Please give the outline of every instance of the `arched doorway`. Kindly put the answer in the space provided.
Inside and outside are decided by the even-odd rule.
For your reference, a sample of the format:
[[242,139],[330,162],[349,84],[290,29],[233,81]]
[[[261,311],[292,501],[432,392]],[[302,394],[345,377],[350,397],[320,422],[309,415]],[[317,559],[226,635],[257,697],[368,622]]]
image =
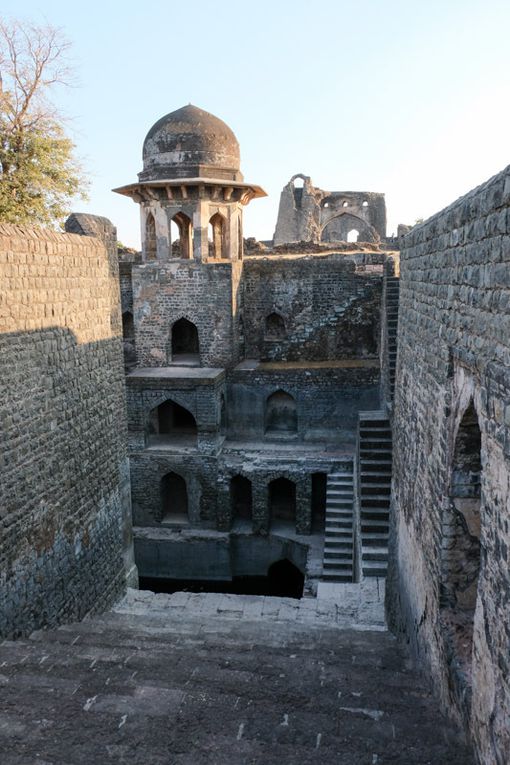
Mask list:
[[170,226],[171,238],[171,253],[172,257],[177,258],[190,259],[192,256],[192,223],[190,219],[186,214],[179,212],[172,217]]
[[279,390],[268,397],[266,402],[265,423],[265,433],[271,435],[292,435],[297,433],[297,409],[295,400],[291,395],[281,390]]
[[321,241],[326,242],[355,242],[359,241],[368,242],[374,242],[377,236],[371,226],[363,220],[355,215],[348,213],[343,213],[330,219],[323,228],[321,236]]
[[311,495],[312,529],[313,533],[323,532],[325,527],[326,496],[327,488],[327,474],[323,472],[317,472],[312,474],[311,479],[312,484]]
[[442,533],[442,578],[440,592],[441,620],[446,627],[456,654],[456,660],[462,667],[466,676],[470,676],[474,616],[480,568],[481,488],[482,479],[481,434],[477,413],[472,400],[465,411],[460,423],[455,440],[451,472],[449,503],[443,514]]
[[271,595],[282,597],[301,598],[303,593],[304,583],[304,575],[292,562],[287,559],[282,559],[272,564],[268,570],[269,589]]
[[282,477],[270,482],[268,487],[269,495],[269,508],[270,520],[276,520],[295,523],[296,511],[296,484],[286,478]]
[[197,425],[194,417],[188,410],[171,400],[167,400],[151,411],[149,416],[148,433],[148,445],[161,447],[168,446],[195,446],[197,442]]
[[227,259],[228,255],[226,247],[226,238],[225,234],[226,230],[226,225],[224,217],[220,213],[216,213],[210,218],[208,230],[209,252],[209,257],[215,259]]
[[174,472],[170,472],[161,479],[160,489],[161,499],[161,522],[168,523],[185,524],[189,522],[188,509],[188,501],[186,481],[183,477]]
[[194,365],[198,365],[200,360],[199,349],[199,341],[198,330],[195,324],[185,318],[181,318],[173,324],[171,332],[171,342],[172,362],[176,364]]
[[236,475],[230,480],[230,491],[232,518],[238,518],[251,521],[252,517],[252,485],[250,480],[244,476]]

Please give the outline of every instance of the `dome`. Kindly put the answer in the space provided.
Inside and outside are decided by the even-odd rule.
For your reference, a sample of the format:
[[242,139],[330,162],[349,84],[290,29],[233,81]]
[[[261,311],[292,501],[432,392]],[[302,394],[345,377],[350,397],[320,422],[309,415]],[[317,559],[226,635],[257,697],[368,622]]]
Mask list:
[[178,178],[213,178],[237,181],[242,181],[243,177],[240,171],[240,156],[239,145],[233,131],[221,120],[213,115],[190,104],[179,109],[163,117],[155,123],[146,136],[143,147],[143,170],[139,175],[140,181],[160,180]]

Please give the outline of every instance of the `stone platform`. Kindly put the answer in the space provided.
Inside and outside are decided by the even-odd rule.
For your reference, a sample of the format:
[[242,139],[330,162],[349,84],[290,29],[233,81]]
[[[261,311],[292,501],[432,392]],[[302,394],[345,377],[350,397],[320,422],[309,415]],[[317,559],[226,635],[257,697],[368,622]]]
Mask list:
[[474,760],[455,732],[438,714],[436,702],[391,635],[384,631],[345,629],[320,612],[320,601],[181,593],[166,595],[132,591],[116,612],[51,631],[34,633],[30,639],[0,644],[0,748],[2,765],[124,765],[387,765],[470,765]]

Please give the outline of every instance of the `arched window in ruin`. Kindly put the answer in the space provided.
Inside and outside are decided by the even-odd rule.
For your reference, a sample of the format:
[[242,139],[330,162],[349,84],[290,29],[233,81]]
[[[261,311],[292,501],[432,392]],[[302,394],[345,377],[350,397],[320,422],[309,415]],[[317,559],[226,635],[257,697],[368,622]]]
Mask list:
[[312,485],[311,490],[312,532],[323,532],[325,524],[326,497],[327,485],[327,474],[323,472],[312,473],[311,480]]
[[281,390],[279,390],[268,397],[266,402],[265,425],[265,432],[268,434],[295,434],[297,431],[297,409],[295,399],[289,394]]
[[230,482],[230,492],[232,517],[251,521],[252,517],[252,485],[249,479],[240,475],[235,475]]
[[282,316],[278,312],[273,312],[267,316],[265,320],[265,339],[270,340],[278,340],[285,337],[286,331],[285,322]]
[[160,485],[161,507],[161,522],[168,523],[185,524],[189,522],[187,488],[185,479],[176,473],[171,472],[162,477]]
[[146,220],[145,231],[145,254],[146,260],[155,260],[157,257],[157,250],[156,227],[154,217],[152,213],[148,213]]
[[302,201],[304,190],[304,179],[300,176],[298,176],[293,179],[293,188],[294,202],[296,209],[301,209],[302,205]]
[[135,336],[133,315],[130,311],[126,311],[122,315],[123,346],[125,366],[130,368],[135,365],[136,361],[135,340]]
[[296,509],[296,485],[288,479],[282,477],[273,480],[269,484],[268,490],[269,494],[269,512],[271,520],[277,520],[295,523]]
[[195,365],[199,363],[199,343],[198,330],[195,324],[183,317],[178,320],[172,325],[171,336],[171,344],[172,362],[177,363]]
[[188,259],[192,258],[192,223],[190,219],[186,214],[179,212],[171,220],[170,228],[171,240],[171,257],[178,258]]
[[329,221],[323,227],[321,235],[321,241],[326,242],[338,242],[343,241],[354,242],[358,241],[369,242],[375,242],[378,236],[374,228],[366,221],[359,217],[348,212],[343,212],[328,220]]
[[195,446],[197,441],[197,427],[195,418],[188,410],[173,401],[168,399],[150,412],[149,416],[147,441],[149,446]]
[[473,623],[480,566],[480,526],[482,466],[481,461],[481,433],[475,407],[471,400],[462,418],[456,437],[452,465],[450,487],[450,502],[444,513],[442,528],[442,584],[440,594],[443,622],[448,627],[458,651],[460,664],[470,665]]
[[209,241],[209,257],[216,259],[228,259],[228,254],[226,248],[226,225],[224,217],[220,213],[216,213],[210,218],[209,225],[209,231],[208,235]]

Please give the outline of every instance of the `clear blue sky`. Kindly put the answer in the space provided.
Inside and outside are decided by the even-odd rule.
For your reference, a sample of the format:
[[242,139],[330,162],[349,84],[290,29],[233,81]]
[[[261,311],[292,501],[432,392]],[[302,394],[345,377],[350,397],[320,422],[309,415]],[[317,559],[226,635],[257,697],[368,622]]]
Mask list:
[[139,246],[138,207],[130,200],[111,193],[111,188],[134,181],[141,166],[141,149],[144,136],[157,118],[190,102],[221,117],[235,131],[241,146],[242,168],[246,179],[264,186],[270,197],[252,202],[245,211],[245,233],[264,240],[273,234],[281,188],[296,171],[310,175],[315,185],[331,190],[368,190],[386,193],[389,234],[399,223],[427,217],[510,163],[510,44],[510,1],[504,0],[278,0],[234,3],[181,0],[141,2],[110,0],[75,3],[58,0],[2,0],[1,15],[61,26],[71,41],[80,86],[55,92],[55,101],[72,119],[73,136],[91,181],[90,203],[76,205],[81,210],[108,216],[117,226],[120,240],[132,246]]

